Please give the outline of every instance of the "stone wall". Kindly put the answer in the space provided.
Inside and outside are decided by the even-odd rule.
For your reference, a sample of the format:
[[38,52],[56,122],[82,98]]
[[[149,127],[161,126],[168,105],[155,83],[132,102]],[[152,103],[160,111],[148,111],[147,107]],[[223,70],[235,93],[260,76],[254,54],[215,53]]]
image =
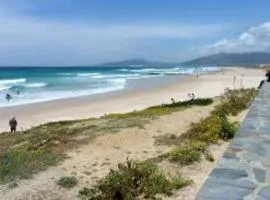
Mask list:
[[262,88],[258,96],[253,103],[235,138],[231,142],[227,150],[218,162],[217,166],[210,174],[203,186],[200,190],[195,200],[255,200],[270,200],[270,83],[265,83]]

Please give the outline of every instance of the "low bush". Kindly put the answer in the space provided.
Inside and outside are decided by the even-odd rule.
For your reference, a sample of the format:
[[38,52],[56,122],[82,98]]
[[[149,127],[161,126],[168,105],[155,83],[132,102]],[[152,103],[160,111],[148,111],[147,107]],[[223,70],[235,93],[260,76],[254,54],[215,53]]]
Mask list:
[[225,93],[221,98],[221,104],[219,104],[213,112],[215,114],[222,115],[220,116],[229,115],[237,115],[237,114],[250,106],[251,103],[257,94],[257,91],[253,88],[251,89],[247,89],[231,90],[227,89]]
[[190,145],[184,145],[182,146],[176,147],[176,148],[172,150],[169,154],[169,160],[175,162],[176,162],[182,165],[189,165],[194,163],[195,162],[199,161],[201,158],[201,152],[192,146]]
[[64,156],[56,155],[53,154],[53,153],[42,150],[30,150],[28,151],[23,149],[19,151],[15,150],[11,150],[0,156],[0,182],[7,182],[22,178],[23,179],[31,178],[32,174],[44,169],[48,166],[54,165],[64,158]]
[[57,184],[65,188],[69,189],[75,186],[75,184],[76,186],[78,182],[76,178],[77,177],[62,177],[58,180]]
[[105,118],[116,119],[128,118],[137,117],[152,117],[170,114],[170,113],[174,112],[179,111],[179,109],[187,108],[191,106],[205,106],[209,105],[213,103],[213,100],[209,98],[204,98],[206,99],[197,99],[185,101],[181,101],[169,104],[164,104],[156,106],[153,106],[146,109],[140,111],[136,111],[122,114],[110,114],[105,116]]
[[215,144],[221,139],[227,140],[233,138],[238,128],[236,124],[229,121],[227,116],[237,114],[248,107],[250,105],[256,94],[256,89],[242,89],[238,90],[227,90],[223,97],[220,105],[216,106],[214,110],[209,117],[201,120],[200,122],[191,124],[191,128],[187,132],[181,136],[175,139],[167,138],[166,143],[169,144],[175,144],[178,146],[176,148],[170,151],[169,156],[170,161],[176,161],[183,165],[188,165],[200,160],[202,154],[205,154],[205,158],[210,161],[214,161],[213,155],[212,157],[207,150],[210,143]]
[[79,191],[79,195],[82,199],[97,200],[105,200],[109,199],[122,200],[135,199],[138,197],[151,198],[155,198],[156,195],[159,194],[171,195],[173,190],[181,188],[192,183],[190,180],[185,180],[179,175],[172,177],[167,176],[159,169],[157,165],[149,162],[145,162],[141,163],[131,160],[127,160],[125,163],[119,164],[117,170],[111,170],[108,175],[99,182],[94,188],[90,189],[85,188]]
[[205,154],[205,159],[209,161],[210,162],[214,162],[215,160],[215,159],[212,154],[208,153]]

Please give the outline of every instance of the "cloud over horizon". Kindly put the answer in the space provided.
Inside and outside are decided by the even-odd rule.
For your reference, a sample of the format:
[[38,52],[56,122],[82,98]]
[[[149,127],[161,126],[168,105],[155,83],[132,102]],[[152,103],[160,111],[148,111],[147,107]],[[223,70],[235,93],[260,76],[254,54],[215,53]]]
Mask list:
[[0,15],[0,57],[1,65],[5,64],[8,65],[11,60],[13,65],[82,65],[136,57],[154,57],[159,55],[159,51],[155,44],[150,43],[154,40],[162,41],[171,40],[192,39],[200,37],[210,37],[217,34],[225,28],[221,26],[209,24],[202,25],[168,24],[154,24],[145,23],[129,24],[121,23],[117,24],[107,23],[109,24],[90,22],[86,23],[70,21],[56,20],[45,20],[27,16],[19,15],[11,15],[10,12],[1,12],[10,14]]
[[205,54],[222,53],[222,52],[227,53],[240,53],[244,52],[263,51],[270,51],[270,22],[266,22],[264,23],[250,28],[245,32],[244,32],[234,39],[229,39],[225,38],[218,41],[213,44],[209,45],[207,45],[201,48],[200,51]]
[[[204,55],[220,52],[232,52],[270,50],[269,37],[269,22],[254,27],[239,35],[239,30],[250,24],[258,24],[270,18],[269,6],[270,2],[268,1],[255,7],[247,3],[244,5],[240,2],[236,2],[232,0],[227,0],[222,3],[211,0],[207,0],[205,4],[199,5],[196,1],[188,0],[169,0],[165,3],[161,0],[131,0],[127,1],[114,0],[114,4],[107,0],[59,0],[55,1],[35,0],[2,0],[0,6],[0,66],[7,65],[86,65],[125,59],[138,58],[178,62]],[[251,18],[248,13],[257,13]]]

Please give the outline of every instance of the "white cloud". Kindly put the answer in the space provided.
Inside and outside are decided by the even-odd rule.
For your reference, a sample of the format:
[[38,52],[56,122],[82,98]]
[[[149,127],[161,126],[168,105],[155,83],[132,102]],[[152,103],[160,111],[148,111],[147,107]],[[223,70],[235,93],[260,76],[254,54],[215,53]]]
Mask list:
[[[168,40],[194,39],[200,37],[209,37],[219,33],[225,28],[219,25],[190,25],[176,24],[172,25],[162,24],[125,24],[121,23],[117,24],[113,24],[83,23],[66,21],[44,20],[29,16],[20,15],[20,10],[31,8],[31,5],[21,6],[11,11],[6,8],[0,7],[0,65],[65,65],[84,64],[123,59],[133,57],[147,57],[154,54],[158,54],[165,51],[154,47],[162,48],[162,44]],[[145,45],[150,41],[155,39],[160,41],[160,45]],[[171,52],[167,51],[169,57]]]
[[266,22],[258,26],[252,27],[247,31],[241,34],[238,38],[234,39],[224,39],[220,40],[213,44],[205,46],[204,47],[200,49],[201,53],[208,54],[224,52],[242,52],[263,51],[270,51],[270,22]]

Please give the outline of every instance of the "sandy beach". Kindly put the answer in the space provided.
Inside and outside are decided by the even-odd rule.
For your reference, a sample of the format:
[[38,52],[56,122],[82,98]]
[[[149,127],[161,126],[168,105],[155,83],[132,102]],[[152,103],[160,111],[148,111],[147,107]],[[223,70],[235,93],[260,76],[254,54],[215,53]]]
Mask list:
[[[194,93],[198,97],[212,97],[220,95],[226,87],[232,88],[249,87],[257,87],[261,79],[264,79],[264,71],[260,69],[235,68],[229,67],[231,68],[224,68],[218,72],[200,75],[200,77],[192,76],[182,76],[178,79],[176,78],[173,82],[162,87],[151,88],[126,91],[114,92],[100,95],[67,99],[18,106],[1,108],[0,111],[0,131],[8,131],[8,120],[15,115],[19,122],[19,126],[18,129],[21,130],[51,121],[68,120],[83,118],[98,117],[110,113],[119,113],[142,109],[154,105],[169,102],[172,97],[177,100],[184,100],[188,98],[188,93]],[[234,82],[234,77],[236,78]]]
[[[127,157],[134,160],[144,161],[170,152],[175,147],[157,142],[157,138],[163,138],[169,135],[180,136],[190,129],[190,124],[199,122],[210,114],[221,101],[217,97],[212,104],[205,106],[193,106],[165,115],[151,119],[141,126],[128,126],[126,121],[118,122],[120,129],[115,132],[109,125],[114,122],[98,119],[90,123],[96,124],[74,136],[70,136],[70,145],[64,152],[68,158],[54,166],[49,167],[35,174],[29,179],[17,179],[12,183],[0,185],[0,199],[8,199],[12,200],[23,199],[35,199],[70,200],[77,199],[78,192],[81,188],[93,186],[111,170],[116,168],[118,164],[124,162]],[[220,72],[202,75],[198,78],[194,76],[186,76],[162,88],[137,90],[124,93],[113,93],[99,96],[95,98],[85,97],[76,99],[72,99],[1,109],[1,123],[6,130],[6,121],[10,114],[16,113],[22,128],[26,128],[38,124],[54,120],[72,119],[98,116],[113,112],[117,113],[129,111],[171,101],[170,97],[180,100],[186,99],[188,93],[193,92],[199,97],[212,97],[221,95],[226,87],[234,88],[245,87],[257,87],[264,74],[263,70],[251,69],[230,68]],[[209,146],[209,150],[215,161],[211,162],[204,157],[198,162],[182,167],[165,159],[157,165],[167,173],[181,173],[185,178],[193,180],[193,184],[174,192],[173,196],[163,198],[170,200],[193,200],[209,174],[229,145],[229,141],[220,141],[219,143]],[[68,190],[56,184],[59,179],[65,176],[75,176],[79,183],[73,188]],[[248,109],[230,119],[234,122],[241,122],[247,113]],[[59,138],[54,144],[60,148],[64,147]],[[74,147],[71,144],[84,140],[83,144]],[[104,127],[100,133],[95,127]],[[236,77],[235,84],[233,84],[234,75]],[[17,187],[12,187],[14,183]]]

